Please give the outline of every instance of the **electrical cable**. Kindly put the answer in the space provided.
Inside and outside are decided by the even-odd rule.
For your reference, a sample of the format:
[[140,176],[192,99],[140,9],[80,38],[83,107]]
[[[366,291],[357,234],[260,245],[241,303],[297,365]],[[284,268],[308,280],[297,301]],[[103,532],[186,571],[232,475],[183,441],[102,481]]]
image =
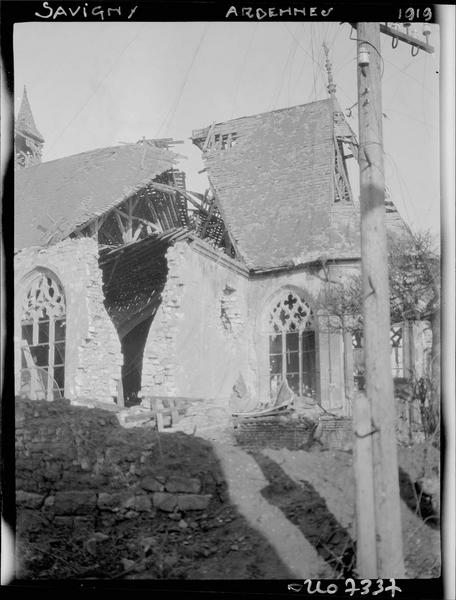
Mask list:
[[401,68],[398,67],[392,62],[387,59],[384,59],[385,62],[391,65],[395,68],[397,69],[398,73],[392,75],[385,81],[388,81],[393,77],[400,73],[402,73],[419,84],[425,91],[432,95],[433,95],[433,92],[426,87],[422,86],[422,83],[416,78],[412,75],[406,72],[406,68],[407,70],[412,64],[416,64],[416,60],[410,61],[405,67]]
[[293,33],[288,27],[286,23],[283,23],[284,26],[296,42],[298,45],[309,58],[317,65],[319,69],[323,69],[322,68],[318,61],[313,58],[312,57],[308,52],[300,43]]
[[[300,80],[304,71],[304,67],[306,66],[306,61],[304,58],[304,60],[299,71],[298,75],[295,79],[295,88],[297,88]],[[301,23],[301,25],[304,29],[305,32],[305,24],[303,23]]]
[[[313,99],[315,102],[316,98],[316,77],[315,64],[312,64],[313,74]],[[314,56],[314,42],[313,27],[313,23],[311,23],[311,43],[312,59],[313,63],[315,63]]]
[[[254,26],[252,29],[252,33],[250,37],[248,45],[244,53],[242,64],[237,82],[235,89],[235,92],[233,96],[233,107],[231,113],[231,119],[235,118],[234,117],[237,106],[237,98],[241,81],[243,76],[248,56],[250,52],[257,29],[258,28]],[[258,27],[259,21],[256,24]]]
[[200,39],[196,48],[194,52],[190,63],[188,67],[180,88],[178,95],[172,107],[165,118],[161,125],[157,131],[156,136],[154,136],[158,138],[161,132],[165,127],[169,127],[174,117],[178,107],[191,71],[197,55],[201,47],[205,37],[208,29],[211,23],[207,22],[205,27],[201,35]]
[[[397,164],[392,155],[387,152],[383,151],[384,156],[387,157],[390,163],[393,167],[396,174],[396,178],[399,184],[400,194],[402,201],[405,213],[409,224],[413,222],[412,215],[411,196],[407,186],[399,171]],[[409,198],[407,199],[404,191],[408,194]]]
[[103,77],[99,82],[92,94],[91,94],[87,100],[64,127],[49,147],[49,151],[54,147],[57,142],[68,128],[81,113],[91,101],[95,96],[98,92],[101,86],[118,64],[120,60],[123,55],[128,49],[137,39],[144,28],[146,24],[145,22],[139,29],[135,36],[124,47],[114,60],[111,66]]
[[268,110],[272,110],[275,108],[279,98],[280,98],[280,94],[282,89],[284,79],[293,51],[296,46],[296,37],[292,36],[294,40],[290,45],[290,47],[286,61],[281,73],[280,79],[275,91],[270,105]]

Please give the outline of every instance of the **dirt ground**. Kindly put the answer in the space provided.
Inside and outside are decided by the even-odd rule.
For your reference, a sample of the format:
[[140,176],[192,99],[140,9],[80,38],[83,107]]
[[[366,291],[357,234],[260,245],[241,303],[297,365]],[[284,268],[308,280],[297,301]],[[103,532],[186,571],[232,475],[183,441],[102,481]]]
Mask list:
[[[197,437],[180,434],[178,446],[174,434],[161,434],[160,452],[155,458],[182,475],[199,474],[211,489],[213,496],[207,511],[138,513],[128,518],[98,516],[95,525],[95,542],[88,543],[94,536],[94,525],[74,528],[56,526],[33,533],[19,542],[17,551],[23,578],[56,579],[75,578],[112,580],[119,579],[286,579],[292,577],[328,578],[356,576],[356,537],[354,511],[354,484],[351,452],[314,448],[308,451],[262,450],[247,452],[232,443],[203,440]],[[405,561],[408,578],[431,578],[440,576],[440,533],[438,517],[430,499],[416,483],[420,478],[439,473],[439,451],[431,445],[421,444],[410,448],[400,447],[399,454]]]

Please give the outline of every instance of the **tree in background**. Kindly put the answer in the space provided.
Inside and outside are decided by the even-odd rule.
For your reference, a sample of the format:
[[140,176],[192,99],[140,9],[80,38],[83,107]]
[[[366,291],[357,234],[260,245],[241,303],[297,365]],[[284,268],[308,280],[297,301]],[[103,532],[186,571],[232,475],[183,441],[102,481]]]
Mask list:
[[[392,233],[388,235],[388,250],[391,324],[429,321],[432,333],[431,362],[430,371],[425,378],[418,379],[412,375],[410,383],[413,387],[413,396],[421,400],[423,424],[427,436],[438,430],[440,418],[440,258],[433,248],[433,240],[429,232],[412,235],[407,232],[402,234]],[[361,275],[354,275],[344,281],[333,281],[327,274],[325,290],[319,300],[320,307],[331,316],[332,327],[342,331],[345,344],[351,343],[352,337],[361,336],[363,327],[362,320]],[[346,395],[348,391],[346,382]]]
[[389,272],[391,319],[392,323],[403,322],[429,321],[432,334],[431,359],[430,372],[426,374],[426,378],[414,382],[415,388],[414,393],[422,402],[423,425],[427,434],[431,434],[438,430],[440,419],[440,317],[440,258],[433,248],[433,241],[429,232],[413,235],[389,235]]

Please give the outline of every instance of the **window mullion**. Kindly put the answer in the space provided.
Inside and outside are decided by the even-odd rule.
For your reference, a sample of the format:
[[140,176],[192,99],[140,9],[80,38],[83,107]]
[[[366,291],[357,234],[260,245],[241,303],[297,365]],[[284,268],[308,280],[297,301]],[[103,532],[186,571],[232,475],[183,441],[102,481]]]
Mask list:
[[303,333],[302,329],[298,329],[298,358],[299,380],[299,391],[300,395],[303,395],[303,381],[302,348],[302,337]]
[[48,400],[53,400],[54,374],[54,367],[55,345],[55,317],[50,315],[49,326],[49,351],[48,360],[48,390],[47,392]]

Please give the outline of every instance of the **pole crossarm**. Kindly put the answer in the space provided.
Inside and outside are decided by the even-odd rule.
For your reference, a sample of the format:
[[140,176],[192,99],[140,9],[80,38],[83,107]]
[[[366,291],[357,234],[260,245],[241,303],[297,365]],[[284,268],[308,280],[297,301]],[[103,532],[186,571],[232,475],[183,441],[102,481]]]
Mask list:
[[[434,53],[435,48],[426,42],[414,37],[409,35],[406,33],[385,24],[380,23],[380,32],[385,34],[391,37],[402,41],[410,45],[420,49],[428,53]],[[357,23],[349,23],[355,29],[357,29]]]

